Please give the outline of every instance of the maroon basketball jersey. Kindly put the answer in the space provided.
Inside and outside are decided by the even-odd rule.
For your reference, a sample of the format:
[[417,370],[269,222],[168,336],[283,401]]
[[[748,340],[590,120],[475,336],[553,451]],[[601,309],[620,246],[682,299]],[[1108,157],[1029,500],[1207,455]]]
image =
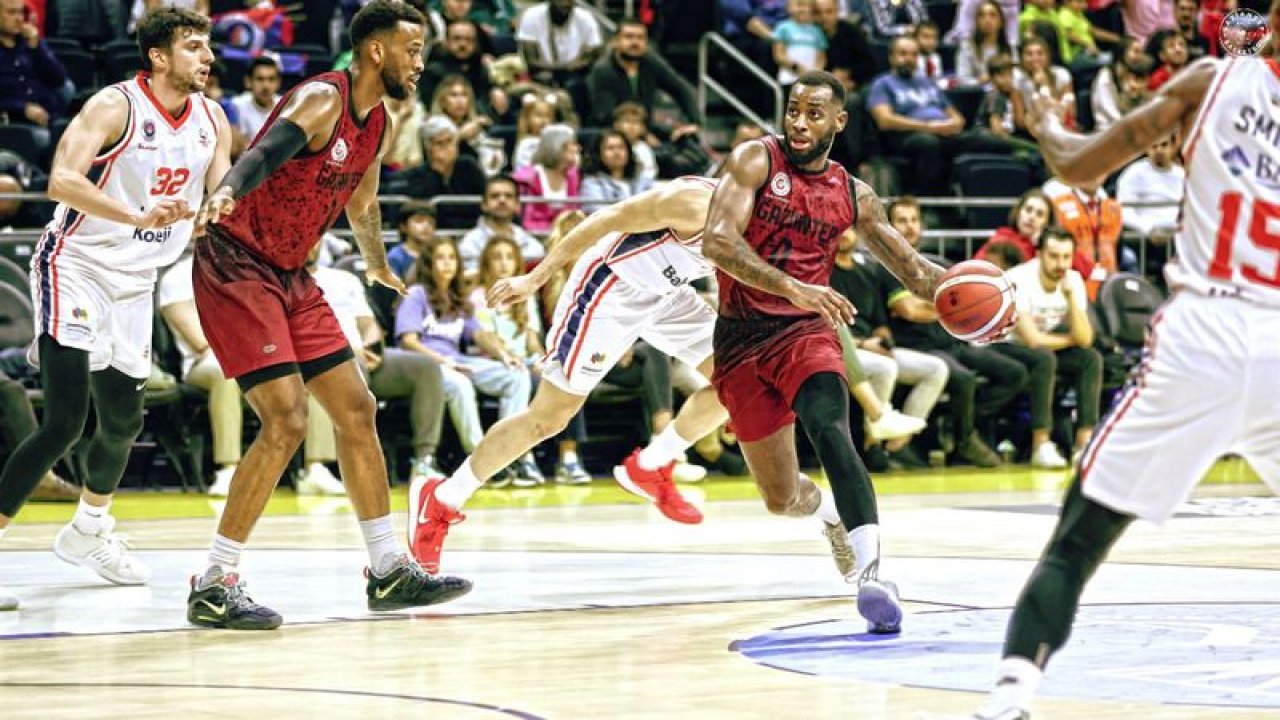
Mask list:
[[[769,136],[762,140],[769,154],[770,168],[768,180],[755,194],[754,212],[744,233],[745,241],[770,264],[802,282],[828,286],[840,237],[856,220],[852,178],[839,163],[829,162],[823,171],[807,172],[793,166],[787,159],[778,136]],[[796,307],[785,299],[741,283],[723,271],[717,270],[721,315],[728,318],[745,319],[782,316],[799,317],[816,314]]]
[[[355,118],[350,99],[350,76],[345,70],[320,74],[299,84],[319,82],[334,85],[340,92],[343,109],[329,143],[317,153],[304,149],[270,175],[260,185],[238,201],[234,211],[215,226],[224,235],[244,246],[261,259],[281,269],[290,270],[302,267],[311,248],[334,223],[371,163],[376,160],[386,123],[385,108],[381,103],[370,112],[362,124]],[[280,101],[255,139],[255,143],[268,131],[296,88]]]

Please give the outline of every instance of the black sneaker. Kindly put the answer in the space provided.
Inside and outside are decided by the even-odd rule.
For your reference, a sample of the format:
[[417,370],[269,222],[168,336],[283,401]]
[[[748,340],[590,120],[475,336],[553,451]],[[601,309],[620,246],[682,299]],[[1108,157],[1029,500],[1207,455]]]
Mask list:
[[382,577],[377,576],[370,570],[366,568],[368,608],[372,611],[389,611],[444,603],[469,593],[472,588],[472,582],[460,578],[430,575],[419,565],[406,557],[396,567]]
[[1003,465],[1000,456],[985,443],[975,431],[957,447],[957,453],[964,459],[981,468],[994,468]]
[[929,468],[928,462],[924,459],[908,444],[896,451],[888,452],[888,460],[891,466],[898,469],[909,470],[917,470]]
[[863,457],[865,467],[869,472],[880,473],[886,472],[891,469],[888,457],[882,445],[878,443],[865,449]]
[[204,579],[193,576],[191,580],[191,591],[188,598],[187,618],[190,623],[206,627],[239,630],[270,630],[278,628],[282,623],[282,616],[269,608],[257,604],[245,593],[245,586],[236,573],[213,575]]

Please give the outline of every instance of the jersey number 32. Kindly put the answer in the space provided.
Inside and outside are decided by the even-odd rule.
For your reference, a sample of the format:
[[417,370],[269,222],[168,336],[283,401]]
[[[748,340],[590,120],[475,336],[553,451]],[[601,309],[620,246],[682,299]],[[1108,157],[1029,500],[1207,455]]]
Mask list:
[[177,196],[185,186],[190,174],[187,168],[176,168],[162,167],[157,169],[156,182],[150,189],[150,196]]

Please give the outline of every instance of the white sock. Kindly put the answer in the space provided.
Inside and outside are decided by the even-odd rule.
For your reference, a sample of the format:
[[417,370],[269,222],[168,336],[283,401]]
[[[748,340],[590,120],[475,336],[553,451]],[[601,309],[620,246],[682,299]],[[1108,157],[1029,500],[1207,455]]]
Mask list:
[[452,509],[460,509],[467,500],[482,486],[483,482],[475,474],[471,466],[471,461],[468,457],[461,466],[444,482],[439,485],[436,490],[436,499]]
[[577,451],[568,450],[561,452],[561,464],[570,464],[579,462],[579,458],[576,452]]
[[217,567],[227,570],[233,570],[238,564],[245,544],[220,535],[216,534],[209,551],[208,558],[208,564],[210,568]]
[[87,535],[96,535],[105,527],[106,519],[110,513],[111,500],[108,500],[106,505],[100,507],[88,504],[82,496],[72,522],[78,531]]
[[814,514],[828,525],[836,525],[840,523],[841,519],[836,508],[834,497],[830,490],[818,486],[820,497],[820,502]]
[[1028,712],[1034,695],[1044,672],[1028,659],[1016,657],[1010,657],[1003,659],[998,667],[996,686],[980,713],[994,715],[1012,708]]
[[642,469],[649,470],[656,470],[681,457],[686,450],[693,445],[693,441],[686,440],[677,433],[674,422],[670,422],[662,432],[652,438],[648,446],[642,449],[638,455],[637,462]]
[[370,555],[370,567],[374,575],[381,576],[391,569],[404,554],[398,540],[390,514],[381,517],[358,522]]
[[854,529],[848,533],[850,541],[855,553],[856,563],[855,573],[860,576],[864,570],[880,558],[880,536],[878,524],[866,524]]

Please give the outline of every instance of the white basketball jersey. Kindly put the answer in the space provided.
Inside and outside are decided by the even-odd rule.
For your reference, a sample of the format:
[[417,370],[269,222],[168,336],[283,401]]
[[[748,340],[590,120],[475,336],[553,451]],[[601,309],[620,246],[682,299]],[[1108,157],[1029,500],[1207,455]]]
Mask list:
[[592,259],[603,256],[604,261],[617,276],[633,287],[660,295],[664,295],[688,283],[711,274],[713,265],[701,255],[702,232],[687,240],[681,240],[671,229],[661,228],[647,233],[611,233],[605,236],[583,255]]
[[1272,60],[1239,56],[1223,63],[1211,85],[1183,148],[1187,160],[1186,185],[1181,212],[1181,224],[1176,240],[1178,261],[1171,274],[1191,290],[1210,295],[1242,296],[1259,303],[1280,307],[1280,67]]
[[[138,210],[147,210],[163,199],[185,198],[193,210],[198,210],[205,192],[205,176],[212,159],[217,139],[217,128],[207,101],[201,94],[191,94],[181,117],[171,117],[151,92],[146,74],[141,73],[134,79],[111,86],[125,95],[131,105],[128,125],[120,142],[97,157],[86,176],[108,195]],[[191,237],[194,221],[186,218],[166,227],[144,230],[84,214],[59,203],[32,263],[55,264],[60,257],[69,256],[103,269],[134,273],[153,272],[176,261]]]

